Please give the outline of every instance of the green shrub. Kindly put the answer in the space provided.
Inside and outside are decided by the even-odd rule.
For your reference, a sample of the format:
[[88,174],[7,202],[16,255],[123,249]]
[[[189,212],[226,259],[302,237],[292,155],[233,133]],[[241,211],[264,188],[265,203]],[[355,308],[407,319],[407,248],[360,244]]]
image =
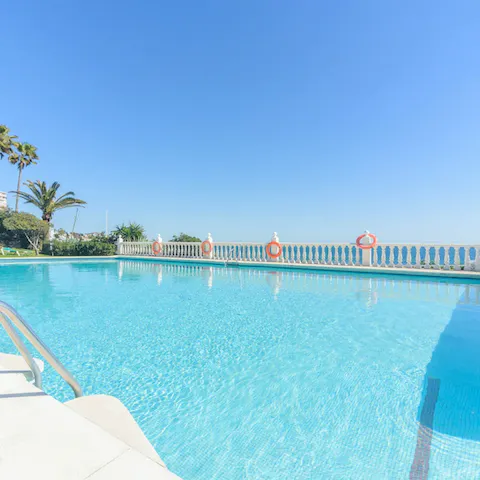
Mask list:
[[[106,241],[102,238],[98,239],[94,239],[87,241],[70,241],[72,240],[63,241],[55,240],[53,243],[53,256],[107,256],[114,255],[116,250],[115,245]],[[45,243],[43,253],[50,254],[50,245]]]
[[102,240],[93,239],[89,241],[82,241],[76,243],[76,247],[77,255],[82,256],[105,256],[114,255],[116,251],[116,247],[113,243],[108,243]]

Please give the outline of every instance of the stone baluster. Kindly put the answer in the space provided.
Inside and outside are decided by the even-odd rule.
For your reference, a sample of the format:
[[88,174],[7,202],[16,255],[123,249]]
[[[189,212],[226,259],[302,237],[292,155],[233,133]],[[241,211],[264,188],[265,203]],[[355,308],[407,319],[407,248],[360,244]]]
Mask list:
[[454,269],[456,270],[460,270],[460,264],[459,249],[460,248],[456,247],[454,249]]
[[382,246],[381,249],[381,255],[380,262],[380,266],[385,267],[386,265],[386,246]]
[[416,249],[416,253],[415,258],[416,258],[415,262],[415,266],[418,268],[421,268],[422,264],[422,246],[420,245],[415,247]]
[[470,251],[470,247],[466,246],[464,248],[464,270],[466,271],[471,270],[471,264]]
[[480,271],[480,247],[476,247],[475,250],[474,266],[474,270],[476,271]]
[[441,268],[440,267],[441,262],[440,261],[440,248],[439,246],[435,246],[434,249],[434,267],[437,269]]
[[378,247],[374,247],[372,250],[372,266],[378,266],[379,262],[379,261],[378,257],[379,253]]
[[412,266],[412,248],[411,246],[407,246],[407,254],[406,263],[407,267],[411,268]]
[[431,269],[431,266],[430,264],[432,260],[431,257],[431,247],[429,246],[425,246],[425,268]]

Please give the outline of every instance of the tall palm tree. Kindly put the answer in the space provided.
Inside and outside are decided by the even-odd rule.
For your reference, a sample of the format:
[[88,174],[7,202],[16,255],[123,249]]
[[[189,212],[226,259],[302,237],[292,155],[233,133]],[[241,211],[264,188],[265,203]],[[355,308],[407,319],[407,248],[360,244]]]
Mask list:
[[0,158],[3,158],[4,154],[10,156],[13,152],[13,144],[17,136],[10,134],[10,129],[5,125],[0,125]]
[[[17,165],[18,170],[18,174],[17,191],[18,192],[20,190],[21,180],[23,169],[32,164],[37,164],[36,160],[38,160],[37,149],[36,147],[26,142],[23,143],[19,142],[12,142],[15,148],[14,152],[10,154],[8,159],[11,164]],[[18,212],[19,193],[17,193],[16,202],[15,211]]]
[[74,197],[75,193],[70,191],[62,195],[57,198],[57,192],[60,187],[59,183],[55,182],[48,188],[45,182],[38,180],[34,182],[28,180],[24,185],[28,187],[31,193],[23,192],[18,190],[11,193],[16,193],[18,197],[22,198],[27,204],[31,204],[39,208],[42,212],[42,219],[49,223],[51,222],[54,213],[59,210],[66,208],[77,207],[82,207],[87,203],[84,201]]

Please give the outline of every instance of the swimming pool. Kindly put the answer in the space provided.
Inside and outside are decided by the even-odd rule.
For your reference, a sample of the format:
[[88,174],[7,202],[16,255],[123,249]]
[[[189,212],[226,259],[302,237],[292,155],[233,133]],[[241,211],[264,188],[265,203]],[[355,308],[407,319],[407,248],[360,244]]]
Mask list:
[[[105,393],[116,395],[127,405],[171,470],[185,479],[377,479],[476,478],[480,476],[480,282],[413,277],[220,267],[121,260],[33,262],[0,266],[0,298],[16,307],[79,380],[86,394]],[[62,400],[72,397],[69,389],[48,366],[44,376],[45,390]],[[0,350],[14,351],[3,330],[0,334]]]

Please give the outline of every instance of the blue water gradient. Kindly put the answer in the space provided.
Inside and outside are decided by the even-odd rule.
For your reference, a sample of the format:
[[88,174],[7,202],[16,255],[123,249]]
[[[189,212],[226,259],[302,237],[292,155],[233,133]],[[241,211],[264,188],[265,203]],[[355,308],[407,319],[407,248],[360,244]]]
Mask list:
[[[87,394],[104,393],[115,395],[127,405],[169,467],[185,479],[408,479],[414,456],[426,378],[441,378],[433,428],[429,478],[476,478],[480,476],[480,425],[478,421],[480,373],[476,359],[480,335],[480,286],[477,282],[413,277],[222,267],[111,260],[70,262],[58,261],[0,265],[0,298],[16,307],[75,375]],[[47,366],[44,381],[47,391],[63,401],[72,396],[67,385]],[[0,350],[14,351],[6,335],[0,332]]]

